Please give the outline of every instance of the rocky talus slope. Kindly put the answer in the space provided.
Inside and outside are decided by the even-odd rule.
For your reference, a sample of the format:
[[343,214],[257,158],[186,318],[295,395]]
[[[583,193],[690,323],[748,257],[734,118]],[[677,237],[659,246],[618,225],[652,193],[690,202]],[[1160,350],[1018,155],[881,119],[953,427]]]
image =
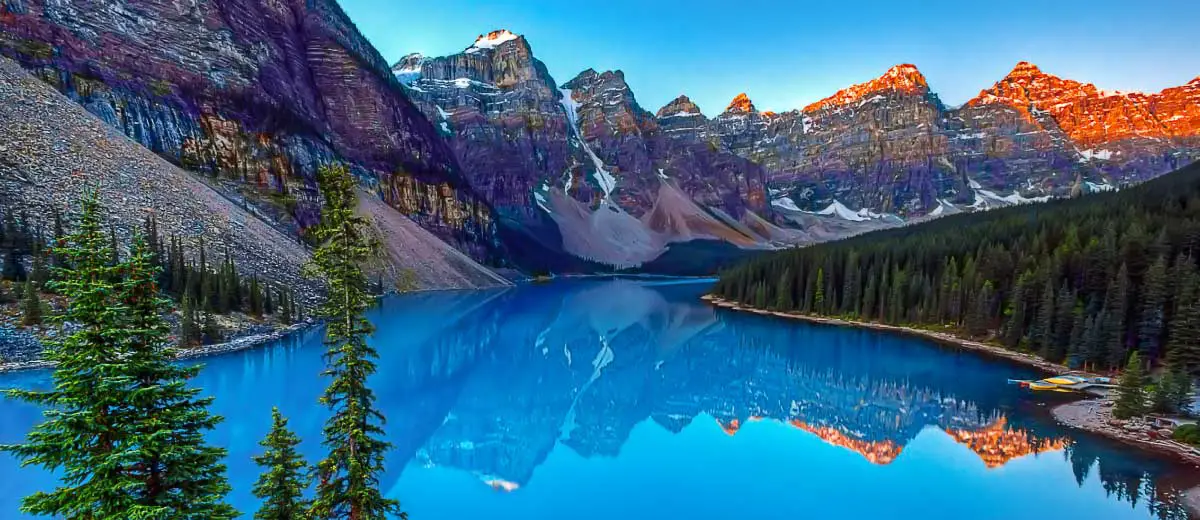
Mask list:
[[333,161],[347,162],[368,188],[394,208],[479,260],[498,260],[500,253],[491,209],[463,183],[453,153],[418,109],[406,98],[386,63],[333,0],[217,0],[182,4],[133,0],[80,1],[8,0],[0,4],[0,51],[143,146],[184,168],[235,181],[250,203],[295,229],[315,223],[320,209],[314,174],[318,164]]
[[[290,286],[312,298],[321,288],[300,276],[301,267],[311,254],[295,237],[212,188],[199,176],[176,167],[33,77],[7,58],[0,57],[0,206],[24,210],[33,215],[50,215],[54,208],[66,214],[77,209],[81,197],[90,190],[98,191],[112,226],[125,238],[140,227],[146,215],[156,217],[160,232],[180,235],[194,251],[203,236],[210,258],[219,258],[227,248],[242,272],[253,273],[271,283]],[[375,219],[378,231],[386,238],[394,237],[403,244],[391,244],[385,265],[387,274],[412,269],[421,288],[470,288],[503,285],[507,283],[372,196],[364,198],[364,212],[383,215]]]

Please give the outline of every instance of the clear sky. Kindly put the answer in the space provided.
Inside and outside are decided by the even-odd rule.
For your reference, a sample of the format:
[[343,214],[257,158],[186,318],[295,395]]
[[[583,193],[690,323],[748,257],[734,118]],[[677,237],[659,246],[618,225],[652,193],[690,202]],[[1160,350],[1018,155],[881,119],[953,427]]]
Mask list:
[[987,2],[970,0],[826,0],[811,2],[780,0],[607,0],[595,1],[491,0],[339,0],[356,24],[390,63],[413,51],[437,57],[462,51],[480,34],[502,27],[524,35],[560,85],[586,69],[623,70],[641,106],[653,112],[680,94],[687,94],[710,116],[719,113],[738,92],[746,92],[760,110],[782,111],[801,107],[850,84],[874,78],[896,63],[915,63],[946,104],[961,104],[1005,75],[1019,60],[1031,61],[1049,73],[1094,84],[1103,89],[1151,92],[1185,83],[1200,75],[1200,0],[1056,0]]

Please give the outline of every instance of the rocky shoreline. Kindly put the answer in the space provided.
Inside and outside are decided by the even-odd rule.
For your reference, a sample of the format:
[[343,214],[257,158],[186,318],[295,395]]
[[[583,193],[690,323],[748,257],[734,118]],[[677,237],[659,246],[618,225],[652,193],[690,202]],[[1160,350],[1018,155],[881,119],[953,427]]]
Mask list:
[[[1177,456],[1182,460],[1200,467],[1200,451],[1187,445],[1164,438],[1169,432],[1156,430],[1139,419],[1124,421],[1114,419],[1112,415],[1112,404],[1104,399],[1095,398],[1060,405],[1053,408],[1052,413],[1055,419],[1062,424],[1150,450]],[[1200,487],[1193,490],[1200,493]]]
[[[200,346],[192,349],[178,351],[177,359],[189,359],[209,356],[244,350],[282,339],[305,330],[318,324],[315,320],[307,319],[308,320],[267,332],[243,336],[224,343]],[[43,369],[52,367],[53,363],[40,359],[38,360],[4,363],[0,363],[0,373]]]

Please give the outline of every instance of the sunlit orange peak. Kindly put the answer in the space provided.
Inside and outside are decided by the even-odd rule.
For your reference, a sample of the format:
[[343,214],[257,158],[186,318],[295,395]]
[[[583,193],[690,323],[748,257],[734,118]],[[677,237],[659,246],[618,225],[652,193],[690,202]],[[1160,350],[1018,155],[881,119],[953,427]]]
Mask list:
[[1010,76],[1020,76],[1037,75],[1042,73],[1039,67],[1027,61],[1019,61],[1009,75]]
[[958,442],[966,446],[977,454],[989,469],[1001,467],[1011,460],[1031,454],[1065,449],[1067,443],[1066,439],[1037,439],[1028,431],[1021,429],[1012,430],[1007,427],[1007,419],[1002,416],[986,427],[976,430],[953,429],[945,431]]
[[895,460],[902,451],[902,447],[890,440],[880,441],[869,441],[853,438],[834,428],[825,426],[816,426],[810,425],[798,419],[794,419],[788,422],[795,427],[814,434],[829,444],[849,449],[861,455],[873,464],[884,465],[889,464]]
[[726,109],[727,112],[732,112],[751,113],[757,110],[745,92],[737,95]]
[[722,423],[720,419],[715,420],[717,423],[726,434],[732,436],[736,434],[740,428],[741,424],[740,420],[736,418],[729,420],[729,423]]
[[833,95],[805,107],[803,111],[808,112],[824,109],[841,107],[858,101],[870,95],[892,92],[909,93],[922,93],[928,89],[927,81],[914,64],[900,64],[892,67],[881,76],[867,82],[854,85],[841,90]]

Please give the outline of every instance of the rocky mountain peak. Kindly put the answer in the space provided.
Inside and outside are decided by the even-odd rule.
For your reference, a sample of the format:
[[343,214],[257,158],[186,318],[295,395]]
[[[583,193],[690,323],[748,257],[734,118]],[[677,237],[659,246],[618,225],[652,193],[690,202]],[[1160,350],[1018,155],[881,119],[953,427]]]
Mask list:
[[754,113],[758,111],[746,93],[739,93],[732,101],[726,109],[725,112],[730,113]]
[[924,94],[928,92],[928,82],[914,64],[901,64],[892,67],[880,77],[842,89],[833,95],[805,107],[803,112],[811,112],[823,109],[835,108],[854,103],[865,97],[872,95],[893,93],[908,94]]
[[660,118],[676,116],[702,116],[702,113],[697,105],[685,95],[681,95],[663,107],[656,113],[656,117]]
[[1043,73],[1037,65],[1026,61],[1019,61],[1008,75],[1009,78],[1018,77],[1030,77],[1043,75]]
[[523,36],[517,35],[506,29],[499,29],[488,33],[479,35],[473,44],[465,50],[465,53],[471,54],[486,50],[494,49],[502,44],[512,41],[523,40]]
[[393,65],[391,69],[393,73],[402,84],[408,85],[420,78],[422,65],[428,61],[426,57],[420,53],[411,53]]

